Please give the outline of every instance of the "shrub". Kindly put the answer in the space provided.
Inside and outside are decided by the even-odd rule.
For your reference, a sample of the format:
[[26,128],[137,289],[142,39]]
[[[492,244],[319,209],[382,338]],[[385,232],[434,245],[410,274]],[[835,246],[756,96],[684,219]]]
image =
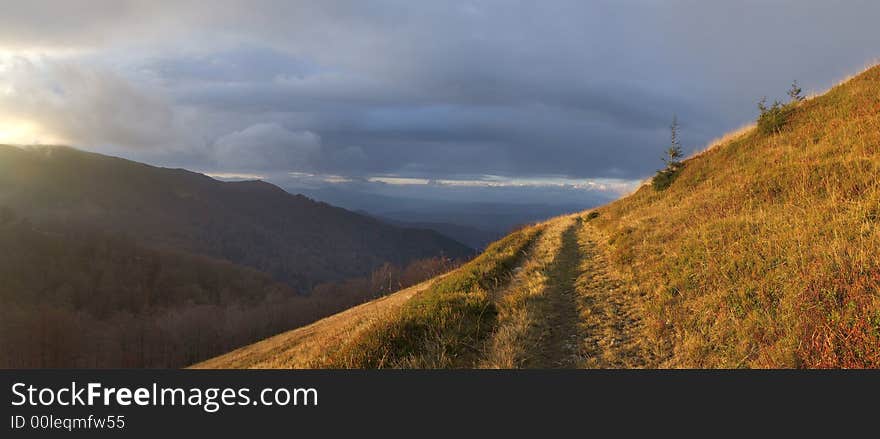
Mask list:
[[787,105],[775,100],[769,108],[766,104],[766,98],[762,98],[758,105],[760,113],[757,123],[759,132],[766,135],[778,134],[786,124],[792,108],[791,104]]
[[595,211],[591,211],[586,217],[587,221],[589,221],[597,218],[601,215],[600,214],[599,212],[594,210]]
[[793,110],[796,105],[805,99],[802,93],[802,89],[795,79],[787,93],[790,99],[786,105],[776,100],[769,108],[767,105],[766,97],[762,98],[758,105],[760,112],[757,124],[759,132],[766,135],[778,134],[785,125],[786,125]]
[[658,191],[662,191],[668,188],[674,181],[678,176],[681,166],[673,168],[669,168],[658,171],[654,178],[652,180],[652,187]]

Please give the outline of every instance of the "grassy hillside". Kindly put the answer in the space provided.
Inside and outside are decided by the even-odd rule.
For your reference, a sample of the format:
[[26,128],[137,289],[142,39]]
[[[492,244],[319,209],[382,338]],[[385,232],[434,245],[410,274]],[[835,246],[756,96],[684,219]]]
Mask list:
[[646,338],[666,356],[664,366],[691,367],[880,367],[880,67],[874,67],[824,94],[796,105],[779,133],[767,135],[748,128],[687,161],[681,175],[666,191],[658,192],[646,185],[630,196],[600,209],[594,224],[606,235],[613,267],[645,294]]
[[[490,246],[485,253],[348,339],[340,340],[299,365],[323,367],[724,367],[880,367],[880,67],[874,67],[820,96],[784,107],[771,131],[750,127],[724,137],[705,151],[685,161],[670,185],[661,191],[647,183],[627,197],[593,211],[552,219],[519,231]],[[235,367],[234,363],[216,362],[213,367]]]

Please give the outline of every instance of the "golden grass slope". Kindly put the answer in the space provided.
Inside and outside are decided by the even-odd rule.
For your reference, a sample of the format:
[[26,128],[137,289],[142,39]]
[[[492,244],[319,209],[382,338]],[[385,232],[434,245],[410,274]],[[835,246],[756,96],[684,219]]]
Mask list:
[[593,222],[606,236],[612,268],[645,293],[647,337],[655,346],[670,346],[672,351],[662,366],[677,367],[880,367],[880,67],[874,67],[823,94],[798,105],[781,134],[767,136],[750,129],[686,161],[686,168],[668,190],[660,193],[645,185],[634,194],[600,209],[601,216]]

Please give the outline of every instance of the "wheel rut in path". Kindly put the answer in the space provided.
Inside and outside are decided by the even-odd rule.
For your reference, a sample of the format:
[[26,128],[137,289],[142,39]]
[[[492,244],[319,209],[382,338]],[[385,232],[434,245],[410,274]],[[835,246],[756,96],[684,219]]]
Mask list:
[[563,232],[561,247],[548,272],[549,283],[546,291],[547,303],[546,314],[547,336],[533,367],[544,368],[573,368],[578,366],[580,356],[579,349],[583,335],[580,327],[577,297],[575,282],[579,275],[580,255],[577,233],[581,223],[578,221]]
[[642,309],[639,305],[640,301],[637,293],[625,286],[609,267],[603,248],[599,243],[599,234],[588,223],[584,223],[579,233],[578,242],[582,258],[580,273],[575,285],[578,299],[582,329],[585,335],[581,343],[580,352],[582,359],[578,367],[593,368],[642,368],[656,366],[658,360],[645,343],[642,319]]

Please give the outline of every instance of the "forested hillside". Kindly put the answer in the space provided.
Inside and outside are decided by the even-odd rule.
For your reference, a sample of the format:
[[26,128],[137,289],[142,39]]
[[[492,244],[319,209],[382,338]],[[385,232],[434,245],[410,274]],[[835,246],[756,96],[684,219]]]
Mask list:
[[128,236],[151,245],[202,254],[258,269],[295,288],[305,290],[319,283],[367,275],[385,262],[401,265],[413,260],[442,255],[452,258],[468,256],[472,250],[460,243],[428,230],[395,227],[366,216],[317,202],[300,195],[292,195],[275,186],[261,181],[221,182],[201,174],[178,169],[166,169],[63,147],[43,147],[23,148],[0,146],[0,206],[8,207],[38,223],[48,222],[89,227]]
[[451,260],[432,258],[412,262],[403,270],[387,264],[375,270],[372,276],[321,284],[305,295],[261,272],[224,261],[177,251],[152,249],[125,238],[84,228],[58,227],[49,232],[5,209],[0,215],[0,311],[0,367],[177,367],[186,365],[289,328],[298,326],[448,270]]

